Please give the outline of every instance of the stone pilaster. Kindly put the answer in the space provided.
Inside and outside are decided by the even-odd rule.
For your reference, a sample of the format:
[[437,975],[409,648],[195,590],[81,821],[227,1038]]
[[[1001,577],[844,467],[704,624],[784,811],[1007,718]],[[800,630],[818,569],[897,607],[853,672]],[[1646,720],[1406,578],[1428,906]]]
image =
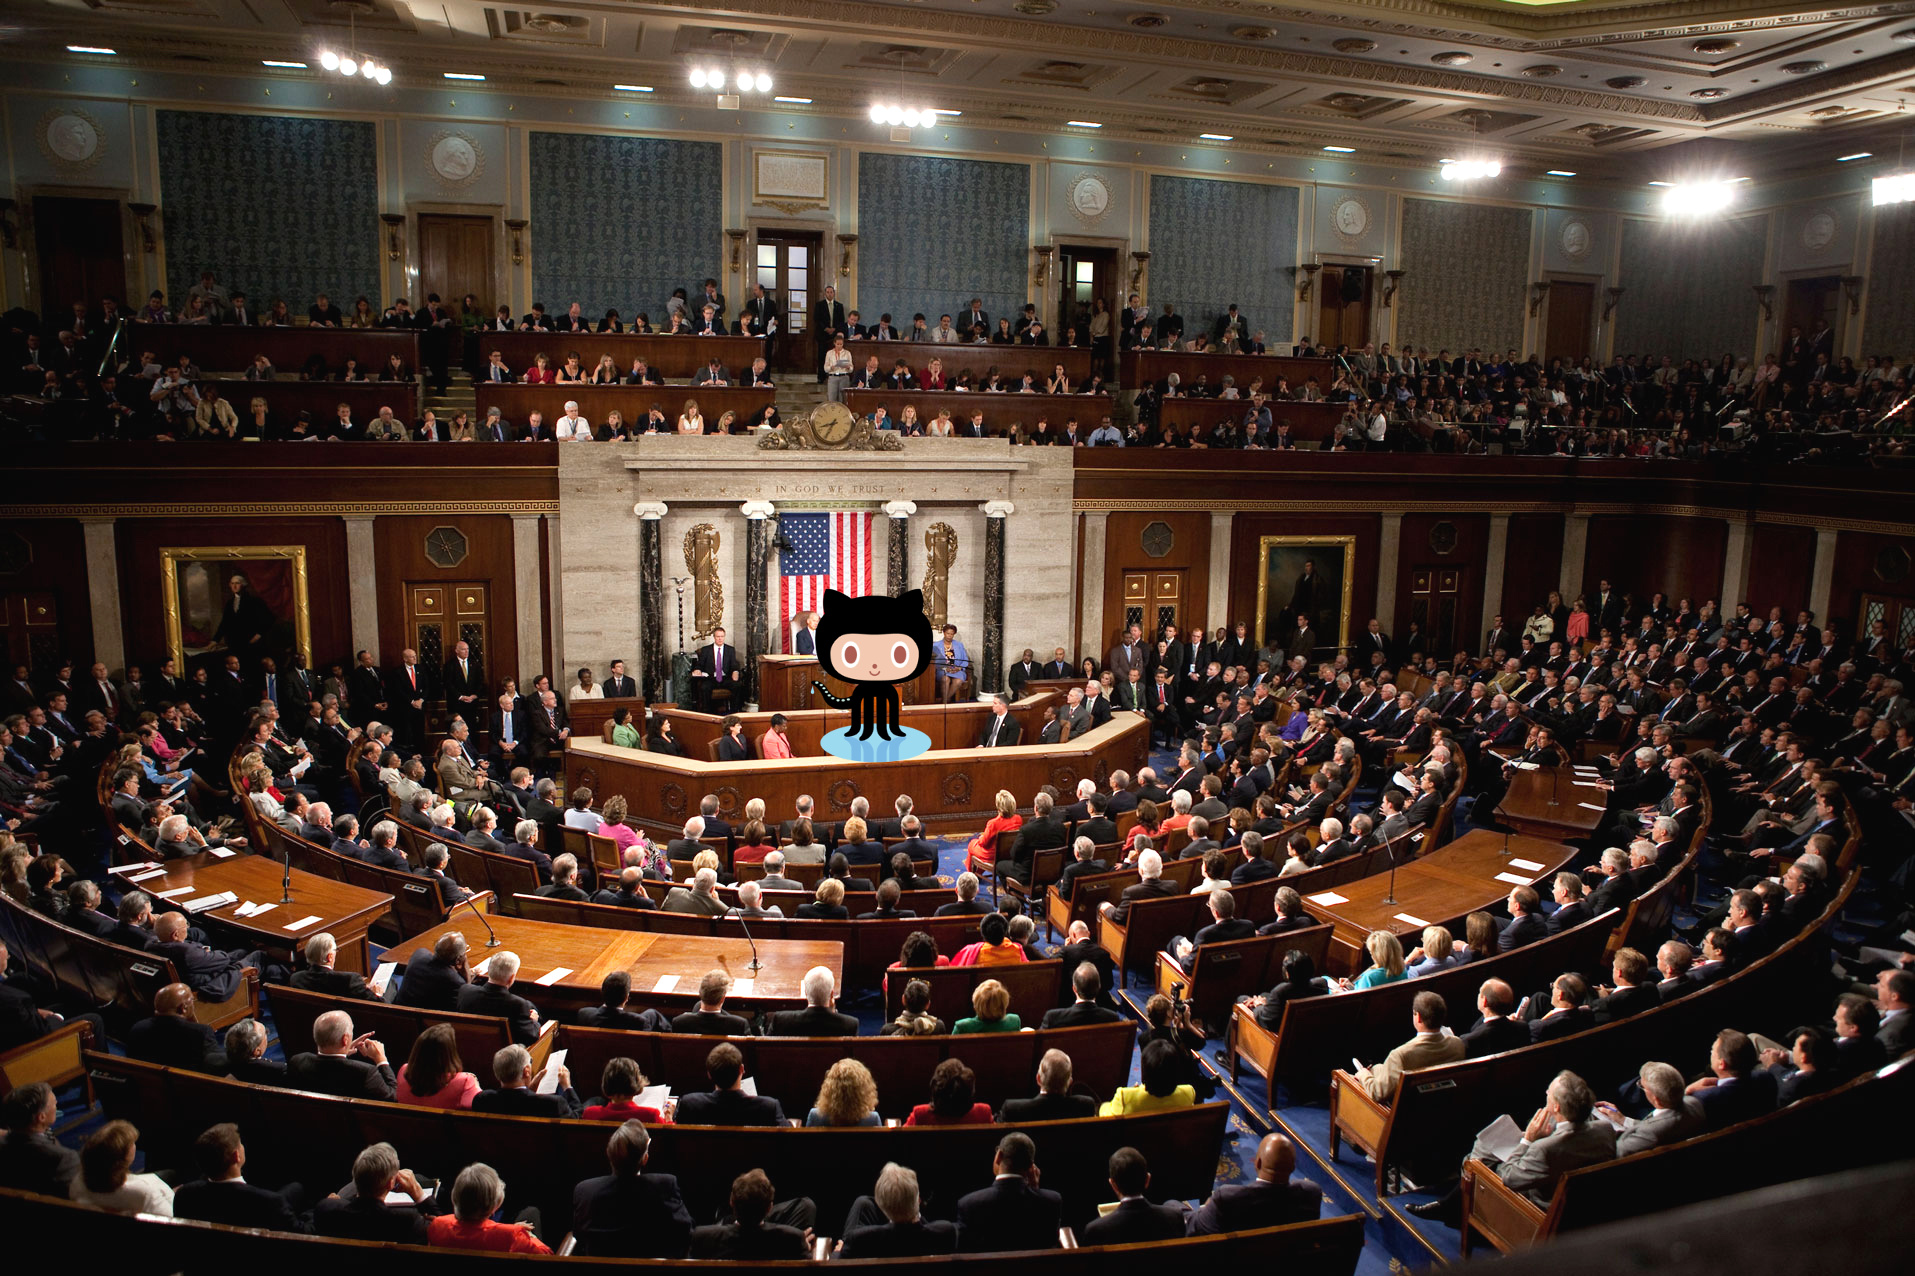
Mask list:
[[[1589,514],[1567,513],[1564,520],[1563,548],[1559,578],[1559,591],[1566,602],[1571,602],[1583,592],[1589,523]],[[1530,600],[1524,600],[1525,607],[1534,606]],[[1519,618],[1517,624],[1519,631],[1521,623]]]
[[[373,516],[343,516],[346,530],[346,556],[350,631],[354,652],[365,650],[372,652],[377,662],[384,663],[384,656],[380,649],[376,560]],[[530,686],[529,679],[520,685]]]
[[[517,605],[518,662],[514,675],[518,686],[529,687],[538,672],[546,668],[544,660],[543,610],[539,605],[541,594],[541,564],[539,556],[539,526],[541,514],[513,514],[512,518],[514,546],[513,561]],[[505,669],[494,669],[494,678],[503,676]]]
[[908,586],[909,540],[909,519],[918,510],[915,502],[904,500],[895,500],[884,503],[883,509],[888,521],[888,541],[887,588],[890,596],[895,597],[903,593]]
[[649,702],[662,703],[670,700],[669,655],[663,630],[663,576],[661,522],[669,510],[662,502],[639,502],[632,508],[639,521],[639,606],[641,690]]
[[[1211,514],[1209,558],[1205,615],[1200,617],[1212,633],[1219,625],[1232,625],[1239,618],[1231,614],[1229,594],[1232,562],[1232,536],[1234,513],[1226,511]],[[1086,589],[1096,589],[1101,604],[1102,582],[1101,577],[1093,585],[1087,578]]]
[[776,510],[772,502],[763,500],[746,501],[739,507],[747,522],[746,565],[746,650],[744,654],[747,696],[755,700],[758,658],[769,652],[768,578],[771,550],[771,530],[769,519]]
[[[1817,623],[1823,625],[1828,625],[1833,601],[1832,596],[1834,563],[1839,533],[1834,529],[1818,528],[1812,570],[1808,605]],[[1722,610],[1732,615],[1735,600],[1723,598]]]
[[[1070,654],[1073,658],[1086,652],[1095,652],[1101,660],[1107,640],[1111,638],[1104,613],[1108,511],[1092,510],[1083,512],[1083,544],[1080,577],[1081,581],[1077,645]],[[1039,652],[1040,659],[1048,659],[1050,652]]]
[[1385,632],[1392,632],[1396,627],[1394,617],[1397,599],[1402,517],[1401,512],[1386,512],[1381,515],[1377,587],[1374,616],[1380,621]]
[[987,694],[1003,690],[1004,654],[1004,606],[1006,555],[1006,518],[1016,510],[1012,501],[992,499],[979,506],[986,518],[985,575],[985,598],[981,690]]
[[110,517],[82,517],[82,524],[90,614],[92,623],[94,657],[108,666],[109,671],[124,672],[125,656],[114,518]]
[[1724,559],[1724,575],[1720,596],[1722,610],[1733,616],[1735,605],[1745,597],[1749,564],[1753,545],[1752,524],[1744,518],[1728,519]]
[[1472,652],[1476,651],[1477,641],[1488,633],[1494,616],[1503,612],[1502,600],[1506,567],[1508,543],[1509,515],[1505,513],[1494,513],[1490,517],[1483,585],[1481,614],[1475,635],[1464,635],[1458,642]]

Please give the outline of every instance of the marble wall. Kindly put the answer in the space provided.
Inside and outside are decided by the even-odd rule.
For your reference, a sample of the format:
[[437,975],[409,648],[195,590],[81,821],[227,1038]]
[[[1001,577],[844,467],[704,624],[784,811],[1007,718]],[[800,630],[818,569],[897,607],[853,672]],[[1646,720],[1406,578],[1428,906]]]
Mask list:
[[1397,345],[1463,351],[1472,348],[1500,352],[1523,346],[1532,217],[1530,209],[1455,201],[1408,198],[1403,201],[1399,265],[1407,272],[1397,298]]
[[1770,219],[1765,215],[1697,222],[1631,218],[1623,221],[1619,285],[1626,290],[1616,313],[1616,353],[1644,353],[1716,361],[1723,353],[1754,354],[1761,315],[1751,288],[1763,280]]

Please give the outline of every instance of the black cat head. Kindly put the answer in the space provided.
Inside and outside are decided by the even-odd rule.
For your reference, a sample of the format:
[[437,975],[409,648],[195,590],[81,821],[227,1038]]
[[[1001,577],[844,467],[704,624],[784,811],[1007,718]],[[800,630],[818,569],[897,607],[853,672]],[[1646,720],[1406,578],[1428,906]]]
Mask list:
[[897,597],[877,595],[854,598],[828,589],[816,634],[818,657],[825,672],[850,682],[892,684],[909,681],[919,675],[931,660],[933,637],[920,590],[910,590]]

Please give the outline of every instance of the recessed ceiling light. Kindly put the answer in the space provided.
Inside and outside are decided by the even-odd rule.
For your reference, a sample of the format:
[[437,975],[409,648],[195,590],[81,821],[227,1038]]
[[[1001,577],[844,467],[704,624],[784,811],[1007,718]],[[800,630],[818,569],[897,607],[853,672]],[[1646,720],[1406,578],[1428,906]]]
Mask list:
[[1647,184],[1653,187],[1667,187],[1671,185],[1669,182],[1657,180],[1652,180]]
[[790,104],[812,104],[812,99],[808,97],[790,96],[781,96],[774,97],[774,102]]
[[934,113],[941,116],[952,117],[957,117],[963,114],[962,110],[943,108],[932,108]]
[[648,86],[632,84],[616,84],[612,87],[617,91],[629,92],[650,93],[654,91],[653,86]]
[[442,77],[449,80],[468,81],[483,81],[487,78],[484,74],[470,73],[463,73],[445,72]]
[[77,53],[117,56],[117,50],[110,47],[75,45],[66,46],[67,51]]
[[262,60],[262,65],[267,67],[291,69],[307,69],[308,63],[301,61],[279,60]]
[[1573,177],[1577,175],[1575,171],[1561,170],[1547,170],[1546,175],[1561,177]]
[[1102,127],[1101,123],[1081,120],[1071,120],[1067,122],[1067,126],[1080,128],[1097,129]]
[[1343,146],[1337,146],[1327,145],[1322,148],[1324,152],[1343,154],[1355,153],[1355,148]]
[[1872,152],[1859,152],[1836,158],[1838,162],[1848,162],[1864,158],[1868,158],[1872,156]]
[[1227,141],[1234,140],[1234,135],[1215,133],[1202,133],[1199,137],[1204,140],[1223,141]]

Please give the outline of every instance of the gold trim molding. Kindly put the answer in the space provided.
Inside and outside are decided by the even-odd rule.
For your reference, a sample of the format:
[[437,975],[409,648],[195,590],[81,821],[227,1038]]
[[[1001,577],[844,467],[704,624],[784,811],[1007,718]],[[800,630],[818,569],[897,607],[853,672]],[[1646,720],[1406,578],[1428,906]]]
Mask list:
[[[1580,503],[1568,506],[1552,502],[1450,501],[1399,501],[1367,511],[1378,515],[1414,513],[1612,515],[1657,515],[1720,519],[1726,522],[1752,525],[1761,523],[1907,537],[1910,525],[1904,522],[1847,518],[1821,514],[1798,514],[1785,511],[1750,512],[1746,507],[1712,507],[1670,504]],[[1215,500],[1155,497],[1149,498],[1074,498],[1072,513],[1167,512],[1217,512]],[[1349,501],[1254,499],[1234,502],[1229,512],[1241,514],[1350,514]]]
[[1260,537],[1257,561],[1258,580],[1256,622],[1257,638],[1260,646],[1267,642],[1270,636],[1265,629],[1267,614],[1269,575],[1269,553],[1272,548],[1334,546],[1342,549],[1341,601],[1336,648],[1340,651],[1348,648],[1352,615],[1354,574],[1357,538],[1353,535],[1307,535],[1268,535]]
[[181,563],[273,559],[291,561],[293,578],[295,642],[307,668],[312,668],[311,626],[306,545],[271,546],[163,547],[160,551],[161,560],[163,609],[168,651],[183,674],[187,665],[183,647],[183,631],[177,569]]
[[177,517],[222,518],[268,516],[306,516],[321,515],[351,517],[416,514],[453,515],[508,514],[557,516],[561,506],[557,500],[511,501],[446,501],[421,501],[198,503],[157,505],[150,503],[0,505],[0,518],[172,518]]

